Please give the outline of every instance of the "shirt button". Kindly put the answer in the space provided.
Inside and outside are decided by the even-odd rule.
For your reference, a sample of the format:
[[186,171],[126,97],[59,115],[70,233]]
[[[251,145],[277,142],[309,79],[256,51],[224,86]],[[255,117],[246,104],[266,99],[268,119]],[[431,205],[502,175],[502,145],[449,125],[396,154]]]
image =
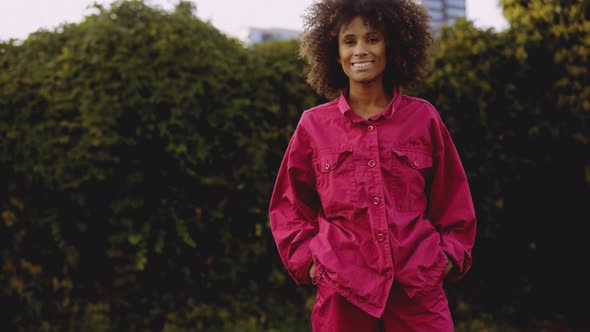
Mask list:
[[377,237],[378,241],[383,242],[385,239],[385,235],[382,233],[378,233]]
[[372,168],[376,166],[376,164],[375,160],[369,160],[368,165],[368,166]]
[[372,203],[375,205],[379,205],[380,202],[380,198],[376,196],[372,198]]
[[330,164],[326,163],[328,164],[325,164],[325,168],[327,171],[330,167]]
[[393,274],[391,272],[387,272],[386,277],[388,279],[392,279],[393,278]]
[[419,162],[416,160],[414,160],[413,163],[414,166],[417,167],[419,166]]
[[368,131],[371,132],[375,129],[375,126],[373,125],[368,125],[367,128]]

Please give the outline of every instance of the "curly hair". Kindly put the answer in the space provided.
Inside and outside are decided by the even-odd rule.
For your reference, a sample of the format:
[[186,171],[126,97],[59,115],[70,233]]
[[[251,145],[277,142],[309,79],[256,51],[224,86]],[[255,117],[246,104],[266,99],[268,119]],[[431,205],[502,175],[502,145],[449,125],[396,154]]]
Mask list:
[[316,92],[328,98],[335,98],[348,84],[348,78],[337,61],[338,55],[338,36],[341,27],[351,22],[353,17],[361,16],[370,27],[385,30],[387,63],[384,74],[384,84],[387,89],[398,87],[411,88],[419,80],[423,78],[428,69],[428,54],[433,41],[429,24],[429,16],[424,7],[410,0],[321,0],[308,7],[304,16],[305,21],[299,53],[308,65],[307,81]]

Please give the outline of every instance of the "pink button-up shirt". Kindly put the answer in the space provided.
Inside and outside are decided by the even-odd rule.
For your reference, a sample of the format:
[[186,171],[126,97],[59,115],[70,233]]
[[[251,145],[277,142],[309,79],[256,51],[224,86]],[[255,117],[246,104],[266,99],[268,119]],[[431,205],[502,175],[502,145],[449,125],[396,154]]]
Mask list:
[[309,270],[312,262],[316,263],[318,275],[349,301],[375,317],[381,317],[394,279],[401,285],[410,297],[417,299],[426,294],[442,279],[448,256],[456,265],[448,278],[460,279],[472,265],[471,252],[475,236],[476,218],[465,172],[450,135],[434,107],[425,100],[404,95],[396,89],[390,103],[384,112],[366,120],[353,113],[343,93],[340,98],[305,111],[291,139],[277,176],[269,211],[271,227],[282,261],[297,284],[310,284]]

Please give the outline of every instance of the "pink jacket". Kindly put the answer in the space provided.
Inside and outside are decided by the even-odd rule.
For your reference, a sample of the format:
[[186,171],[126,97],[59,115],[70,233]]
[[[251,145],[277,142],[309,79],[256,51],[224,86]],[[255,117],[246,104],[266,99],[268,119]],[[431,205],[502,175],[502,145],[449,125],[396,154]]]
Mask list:
[[456,266],[447,278],[460,279],[469,269],[476,228],[475,214],[465,172],[451,138],[437,111],[431,104],[421,99],[404,95],[396,90],[390,104],[384,112],[366,120],[353,113],[343,93],[340,98],[305,111],[291,139],[277,176],[269,211],[271,227],[282,261],[297,284],[310,284],[309,270],[312,262],[316,262],[318,275],[349,301],[375,317],[381,317],[394,280],[400,283],[409,296],[416,299],[428,293],[442,278],[448,255]]

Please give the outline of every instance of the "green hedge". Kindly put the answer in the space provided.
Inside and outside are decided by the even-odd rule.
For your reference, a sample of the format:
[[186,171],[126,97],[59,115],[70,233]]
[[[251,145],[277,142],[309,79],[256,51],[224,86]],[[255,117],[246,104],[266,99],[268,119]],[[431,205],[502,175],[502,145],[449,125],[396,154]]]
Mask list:
[[[268,226],[267,209],[276,171],[301,111],[324,101],[305,84],[305,67],[297,55],[298,41],[276,42],[247,47],[196,18],[192,4],[180,1],[172,12],[150,7],[141,1],[120,1],[107,8],[97,5],[96,12],[79,24],[67,24],[53,31],[37,31],[23,41],[11,40],[0,43],[0,252],[2,271],[0,275],[0,324],[9,330],[70,331],[308,331],[313,288],[296,288],[282,266]],[[572,322],[586,314],[570,300],[586,294],[582,286],[587,276],[578,269],[583,242],[584,203],[589,201],[590,166],[588,150],[589,77],[585,65],[588,52],[588,7],[567,2],[526,9],[526,2],[504,1],[513,28],[503,33],[479,30],[466,20],[444,30],[432,57],[433,74],[411,93],[430,99],[440,111],[454,137],[470,179],[479,222],[473,270],[463,282],[448,285],[449,299],[460,331],[478,331],[484,328],[506,330],[494,318],[524,326],[539,326],[543,320]]]

